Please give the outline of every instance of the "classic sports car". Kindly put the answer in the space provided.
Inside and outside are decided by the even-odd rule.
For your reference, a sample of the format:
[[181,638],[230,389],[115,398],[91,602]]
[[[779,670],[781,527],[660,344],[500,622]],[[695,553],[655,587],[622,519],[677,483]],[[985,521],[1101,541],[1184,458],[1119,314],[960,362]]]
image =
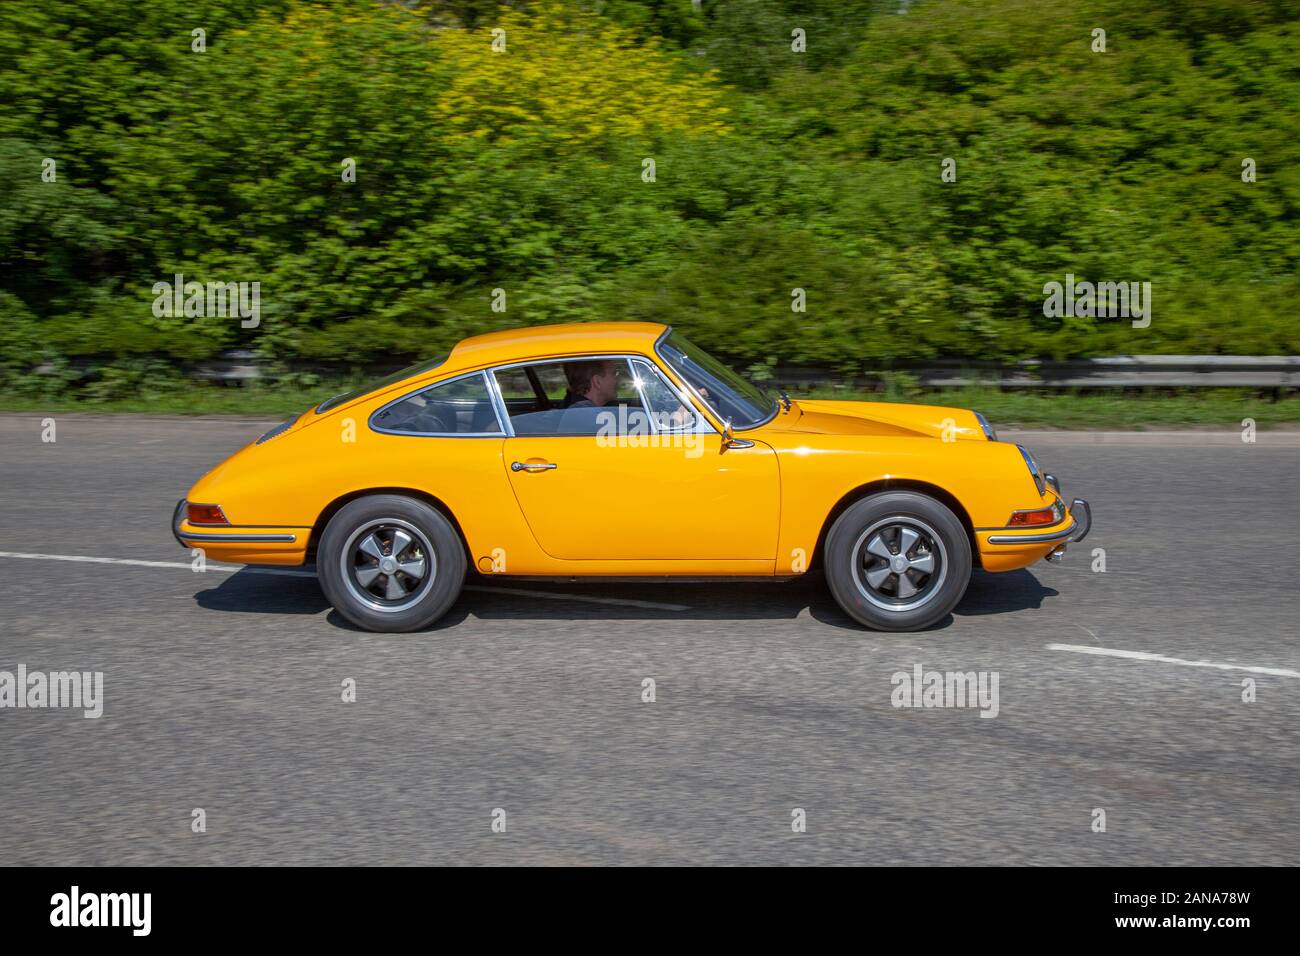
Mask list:
[[181,545],[226,562],[286,565],[315,561],[324,593],[343,616],[368,631],[411,631],[430,625],[454,604],[471,567],[484,575],[645,578],[796,577],[820,566],[839,605],[862,625],[889,632],[921,629],[943,618],[962,598],[974,566],[998,573],[1059,556],[1091,528],[1091,508],[1080,498],[1067,507],[1058,484],[1022,446],[1000,442],[982,415],[958,408],[772,397],[662,324],[600,323],[518,329],[468,338],[443,356],[332,399],[270,430],[203,477],[176,506],[172,532]]

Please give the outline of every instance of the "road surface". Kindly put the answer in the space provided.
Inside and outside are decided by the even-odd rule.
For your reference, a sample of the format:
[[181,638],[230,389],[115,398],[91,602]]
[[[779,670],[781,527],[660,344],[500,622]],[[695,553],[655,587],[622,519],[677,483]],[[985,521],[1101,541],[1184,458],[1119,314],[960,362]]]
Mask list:
[[[41,442],[40,415],[1,415],[0,429],[0,670],[103,672],[103,716],[91,720],[75,709],[0,709],[0,861],[10,864],[1193,864],[1300,864],[1300,607],[1297,490],[1300,434],[1264,431],[1249,445],[1229,423],[1222,434],[1019,434],[1043,463],[1094,505],[1094,533],[1059,565],[977,577],[953,615],[928,633],[889,636],[860,630],[838,609],[819,578],[787,584],[616,585],[479,582],[433,631],[401,636],[359,633],[329,608],[311,575],[212,568],[198,575],[167,530],[173,504],[202,472],[261,431],[267,422],[58,416],[56,443]],[[922,669],[998,675],[998,715],[985,719],[977,708],[894,708],[894,674]],[[1094,548],[1104,548],[1106,572],[1092,571]],[[345,680],[356,681],[356,702],[342,701]],[[654,680],[655,701],[642,701],[645,679]],[[197,808],[207,831],[192,831]]]

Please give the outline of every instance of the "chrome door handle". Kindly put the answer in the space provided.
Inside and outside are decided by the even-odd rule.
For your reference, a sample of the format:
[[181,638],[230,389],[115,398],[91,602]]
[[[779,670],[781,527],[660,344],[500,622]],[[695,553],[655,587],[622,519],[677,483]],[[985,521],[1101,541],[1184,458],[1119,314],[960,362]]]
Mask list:
[[527,463],[515,461],[510,465],[512,472],[527,471],[532,472],[557,469],[558,465],[555,463]]

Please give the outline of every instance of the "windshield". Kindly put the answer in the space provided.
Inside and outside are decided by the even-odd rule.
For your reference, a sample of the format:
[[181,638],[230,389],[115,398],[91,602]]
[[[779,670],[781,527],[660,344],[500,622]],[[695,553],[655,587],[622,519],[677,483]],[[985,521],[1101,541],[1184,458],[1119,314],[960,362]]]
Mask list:
[[735,430],[753,427],[766,421],[776,412],[776,402],[761,389],[748,381],[674,331],[670,331],[658,344],[657,351],[670,367],[694,389],[721,420],[730,421]]
[[380,380],[374,381],[353,390],[333,396],[320,404],[316,409],[316,414],[321,414],[366,395],[395,384],[403,380],[432,370],[445,362],[448,355],[443,355],[433,359],[427,360],[393,373]]

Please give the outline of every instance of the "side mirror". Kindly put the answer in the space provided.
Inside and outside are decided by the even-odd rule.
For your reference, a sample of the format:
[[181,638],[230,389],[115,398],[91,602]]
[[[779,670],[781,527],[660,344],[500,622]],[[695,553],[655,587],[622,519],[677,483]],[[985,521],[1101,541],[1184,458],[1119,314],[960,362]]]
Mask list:
[[720,451],[724,452],[731,448],[752,448],[754,444],[752,441],[745,439],[739,439],[735,437],[732,423],[729,419],[723,421],[723,430],[721,436],[721,444]]

